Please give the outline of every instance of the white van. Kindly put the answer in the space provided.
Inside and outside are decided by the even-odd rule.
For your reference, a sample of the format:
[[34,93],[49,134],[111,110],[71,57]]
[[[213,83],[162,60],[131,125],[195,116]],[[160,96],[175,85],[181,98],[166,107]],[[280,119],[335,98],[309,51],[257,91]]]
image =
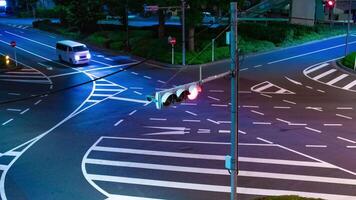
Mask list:
[[6,0],[0,0],[0,13],[5,13],[6,12],[7,4]]
[[91,59],[91,55],[88,48],[83,44],[76,42],[68,40],[63,40],[65,41],[58,41],[56,45],[56,50],[58,58],[61,61],[65,61],[69,63],[74,65],[79,64],[84,64],[89,63]]

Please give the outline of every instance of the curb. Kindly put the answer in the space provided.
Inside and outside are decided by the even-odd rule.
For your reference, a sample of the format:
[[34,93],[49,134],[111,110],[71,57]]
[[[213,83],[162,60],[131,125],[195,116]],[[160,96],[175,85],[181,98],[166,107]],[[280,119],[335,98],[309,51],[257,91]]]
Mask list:
[[341,59],[340,60],[334,61],[333,64],[335,66],[339,69],[343,71],[343,72],[352,73],[356,75],[356,71],[353,70],[347,67],[342,64]]

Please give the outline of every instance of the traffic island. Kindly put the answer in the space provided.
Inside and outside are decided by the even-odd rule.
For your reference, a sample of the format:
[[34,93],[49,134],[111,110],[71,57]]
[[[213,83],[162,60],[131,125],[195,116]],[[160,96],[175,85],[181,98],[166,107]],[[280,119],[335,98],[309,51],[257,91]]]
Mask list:
[[342,59],[337,62],[338,65],[343,68],[349,71],[355,71],[356,67],[356,52],[353,52],[349,54]]

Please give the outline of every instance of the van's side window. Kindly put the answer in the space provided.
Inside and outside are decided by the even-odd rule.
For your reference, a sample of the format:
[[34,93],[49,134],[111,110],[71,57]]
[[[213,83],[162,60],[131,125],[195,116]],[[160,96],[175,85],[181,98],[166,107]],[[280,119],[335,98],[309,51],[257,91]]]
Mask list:
[[70,52],[73,51],[72,47],[68,47],[68,51]]

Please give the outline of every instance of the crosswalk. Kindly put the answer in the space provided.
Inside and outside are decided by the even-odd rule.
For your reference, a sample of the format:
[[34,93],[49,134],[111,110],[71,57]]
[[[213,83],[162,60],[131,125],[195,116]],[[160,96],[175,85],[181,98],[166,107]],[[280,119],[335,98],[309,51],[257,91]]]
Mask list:
[[[228,199],[230,190],[229,183],[229,173],[224,167],[225,156],[228,152],[229,144],[221,142],[207,142],[153,139],[143,138],[101,137],[86,153],[82,161],[82,168],[84,176],[91,185],[110,199],[202,199],[207,200]],[[350,174],[333,165],[278,145],[258,142],[260,143],[240,143],[240,151],[239,164],[240,162],[238,193],[252,196],[265,195],[280,195],[291,194],[309,197],[338,200],[339,199],[352,199],[355,194],[356,184],[356,179]],[[337,195],[332,193],[338,191]]]
[[313,80],[326,85],[345,90],[349,91],[356,92],[356,77],[352,76],[347,73],[344,73],[343,71],[336,69],[329,64],[327,63],[326,63],[314,66],[308,68],[303,71],[304,75]]
[[261,83],[260,83],[251,87],[251,91],[258,93],[265,94],[295,94],[295,93],[291,91],[276,85],[268,81],[266,81]]
[[26,25],[13,24],[9,24],[7,25],[15,28],[24,29],[28,29],[32,26]]
[[3,73],[0,73],[0,81],[17,82],[25,83],[44,84],[52,84],[51,80],[46,75],[39,71],[33,68],[26,67],[20,69],[8,71]]

